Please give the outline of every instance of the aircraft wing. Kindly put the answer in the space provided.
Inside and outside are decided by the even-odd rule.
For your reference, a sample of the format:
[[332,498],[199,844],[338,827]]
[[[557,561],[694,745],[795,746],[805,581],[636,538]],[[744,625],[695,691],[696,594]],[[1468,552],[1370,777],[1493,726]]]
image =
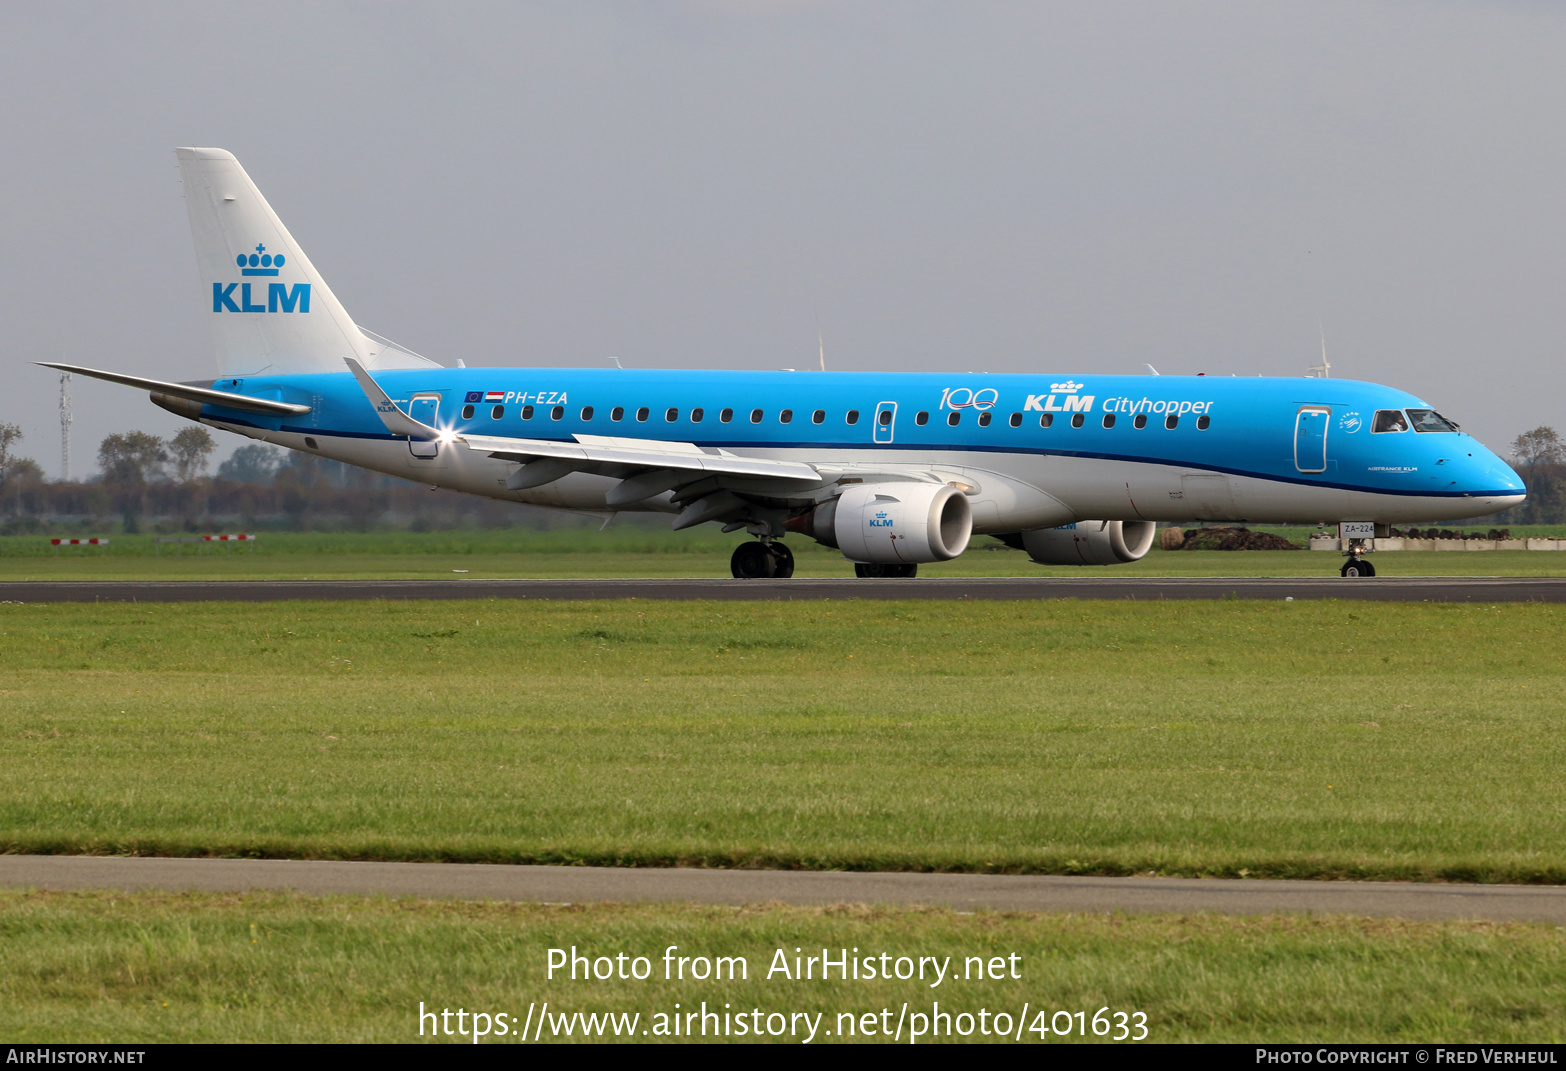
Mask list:
[[311,406],[259,398],[176,383],[155,380],[60,363],[36,362],[42,366],[148,390],[155,394],[161,394],[201,404],[211,404],[230,409],[277,415],[299,415],[311,412]]
[[[569,442],[445,432],[413,419],[396,406],[359,361],[345,357],[347,365],[388,431],[395,435],[424,440],[444,439],[500,459],[518,462],[522,466],[507,478],[507,489],[521,490],[548,484],[576,471],[618,478],[621,482],[606,494],[606,504],[613,509],[710,480],[697,496],[708,503],[699,514],[703,520],[744,505],[721,485],[741,479],[752,487],[770,484],[786,492],[828,482],[833,478],[804,463],[743,457],[721,450],[707,450],[692,443],[578,434]],[[700,522],[683,516],[677,528]]]

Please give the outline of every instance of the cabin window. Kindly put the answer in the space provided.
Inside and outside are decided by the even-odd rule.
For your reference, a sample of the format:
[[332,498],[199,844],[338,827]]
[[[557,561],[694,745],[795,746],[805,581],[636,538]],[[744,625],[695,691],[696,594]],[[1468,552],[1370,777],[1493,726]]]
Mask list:
[[949,426],[955,427],[959,425],[961,418],[961,413],[956,411],[949,413],[947,418],[947,422]]
[[475,410],[473,405],[465,405],[460,412],[463,419],[472,419],[474,415]]
[[554,406],[551,410],[551,420],[557,421],[562,419],[564,412],[564,406]]
[[733,415],[733,410],[730,408],[726,408],[721,410],[719,418],[720,422],[727,423],[732,421]]
[[1146,428],[1147,423],[1147,418],[1146,414],[1140,413],[1133,418],[1133,426],[1138,430]]
[[1457,426],[1443,417],[1432,409],[1409,409],[1407,412],[1414,430],[1419,433],[1434,432],[1450,432],[1454,433],[1459,430]]
[[1017,428],[1021,426],[1023,419],[1022,413],[1018,412],[1013,412],[1009,418],[1010,427]]
[[780,412],[779,417],[780,423],[787,424],[791,422],[793,415],[792,410],[788,409],[785,409]]
[[1049,413],[1042,413],[1039,419],[1039,424],[1040,428],[1047,429],[1051,427],[1053,422],[1053,414]]
[[883,426],[887,426],[891,424],[893,419],[893,411],[889,409],[883,409],[878,412],[877,417],[878,423]]
[[644,422],[648,419],[650,411],[648,407],[640,407],[636,412],[636,419],[640,422]]
[[1085,420],[1084,415],[1080,413],[1077,413],[1073,415],[1070,423],[1073,428],[1080,428],[1084,426]]
[[668,423],[676,422],[678,419],[679,412],[677,408],[671,407],[666,410],[665,418]]
[[1170,414],[1166,416],[1165,425],[1166,429],[1173,430],[1177,428],[1179,421],[1177,414]]
[[848,410],[845,416],[845,423],[849,425],[853,425],[857,424],[860,414],[858,410]]
[[1102,421],[1102,424],[1105,429],[1111,429],[1115,426],[1116,420],[1115,414],[1105,414]]
[[689,418],[692,423],[700,423],[704,418],[704,410],[701,408],[695,408],[689,413]]
[[1380,410],[1375,413],[1372,428],[1372,434],[1406,432],[1410,426],[1403,412],[1399,410]]
[[504,416],[504,405],[495,405],[492,409],[491,415],[492,419],[499,420]]
[[817,409],[812,415],[812,423],[818,425],[823,423],[825,418],[825,411]]
[[1198,417],[1196,426],[1199,431],[1206,431],[1210,426],[1211,421],[1209,416],[1204,414]]
[[989,426],[992,420],[992,414],[989,412],[981,412],[978,418],[978,422],[981,427],[985,427]]
[[583,421],[589,421],[593,418],[594,412],[594,408],[590,406],[581,408],[580,417]]
[[[526,405],[522,408],[521,415],[521,419],[525,421],[533,419],[534,413],[534,406],[530,405]],[[498,419],[502,412],[495,412],[493,415]],[[500,405],[494,408],[498,411],[504,410]]]
[[612,421],[618,422],[623,420],[625,410],[624,407],[616,406],[611,411],[610,417]]
[[915,424],[919,426],[925,426],[928,422],[929,415],[927,411],[919,411],[915,417]]
[[758,408],[751,411],[750,418],[750,422],[754,424],[759,424],[763,418],[763,410]]

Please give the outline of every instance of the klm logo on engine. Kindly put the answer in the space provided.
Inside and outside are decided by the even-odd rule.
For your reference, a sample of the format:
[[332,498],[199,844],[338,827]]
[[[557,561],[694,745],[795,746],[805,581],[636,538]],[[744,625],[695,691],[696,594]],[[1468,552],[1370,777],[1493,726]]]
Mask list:
[[894,522],[885,511],[878,511],[869,523],[869,527],[890,527],[894,526]]
[[[310,313],[310,283],[287,284],[280,282],[268,283],[265,302],[257,301],[259,284],[213,282],[213,312],[258,313]],[[267,254],[264,244],[258,244],[254,253],[237,255],[236,265],[244,277],[276,277],[286,262],[285,254]]]

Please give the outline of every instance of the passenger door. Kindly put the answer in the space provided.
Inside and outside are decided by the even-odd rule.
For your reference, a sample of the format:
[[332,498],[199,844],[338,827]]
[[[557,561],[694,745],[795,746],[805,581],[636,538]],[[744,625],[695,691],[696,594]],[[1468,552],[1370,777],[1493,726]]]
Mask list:
[[1331,413],[1330,406],[1303,406],[1297,411],[1295,433],[1295,462],[1297,470],[1302,473],[1320,473],[1326,471],[1326,442]]

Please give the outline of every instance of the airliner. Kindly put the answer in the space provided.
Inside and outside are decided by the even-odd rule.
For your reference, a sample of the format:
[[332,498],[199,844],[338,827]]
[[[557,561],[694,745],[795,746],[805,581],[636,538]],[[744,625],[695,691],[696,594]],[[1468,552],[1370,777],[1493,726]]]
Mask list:
[[1157,522],[1318,523],[1353,521],[1387,524],[1488,515],[1524,501],[1525,485],[1506,463],[1421,399],[1390,387],[1337,379],[1148,375],[664,370],[442,366],[355,324],[231,152],[213,148],[176,149],[199,265],[201,301],[214,338],[219,378],[174,383],[55,362],[46,366],[147,390],[153,403],[184,418],[264,442],[439,487],[531,505],[610,517],[619,512],[664,513],[677,531],[709,522],[748,536],[732,554],[735,578],[787,578],[793,571],[790,537],[811,538],[842,553],[860,577],[913,577],[919,564],[956,559],[977,533],[997,537],[1044,565],[1108,565],[1137,561],[1150,551]]

